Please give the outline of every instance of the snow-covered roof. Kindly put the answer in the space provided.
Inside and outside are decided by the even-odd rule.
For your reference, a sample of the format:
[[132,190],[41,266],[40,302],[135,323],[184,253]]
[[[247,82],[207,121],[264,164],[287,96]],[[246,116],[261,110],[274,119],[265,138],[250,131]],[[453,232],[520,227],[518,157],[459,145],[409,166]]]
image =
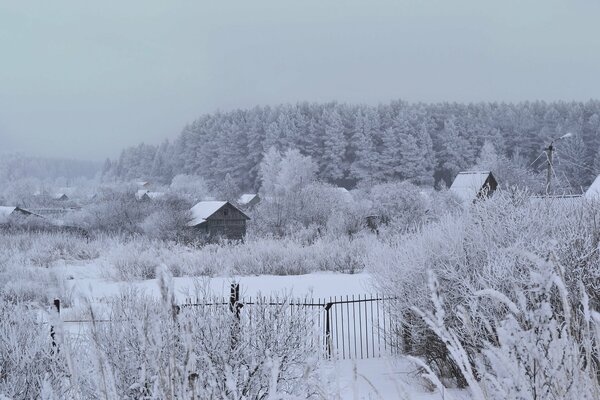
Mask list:
[[62,188],[58,188],[58,193],[67,195],[67,196],[71,197],[76,193],[77,189],[76,187],[60,187]]
[[243,194],[239,197],[238,202],[238,204],[243,205],[245,205],[249,203],[254,200],[257,196],[257,194]]
[[595,178],[595,179],[585,193],[585,197],[588,199],[595,199],[600,200],[600,175]]
[[143,199],[145,195],[146,196],[151,199],[156,199],[161,197],[165,195],[165,193],[161,192],[153,192],[143,189],[141,189],[137,191],[135,197],[139,200]]
[[0,206],[0,220],[9,217],[16,209],[16,207],[6,206]]
[[204,223],[208,217],[212,215],[221,208],[228,203],[225,201],[202,201],[193,206],[190,211],[192,218],[188,225],[189,226],[195,226]]
[[578,195],[549,195],[531,196],[529,200],[531,204],[535,205],[540,204],[554,204],[562,206],[571,206],[576,204],[584,199],[583,195],[576,194]]
[[23,208],[12,206],[0,206],[0,222],[4,222],[12,215],[16,212],[18,212],[24,215],[30,215],[42,218],[44,218],[44,217],[38,214],[28,210],[23,209]]
[[141,189],[137,191],[135,195],[136,199],[140,200],[145,196],[143,195],[147,195],[149,191],[147,190]]
[[491,173],[490,171],[465,171],[463,172],[459,172],[451,186],[450,190],[458,196],[462,200],[466,202],[470,202],[476,199]]
[[335,187],[335,190],[336,192],[340,197],[343,201],[348,202],[352,201],[353,198],[352,195],[346,188],[342,187]]

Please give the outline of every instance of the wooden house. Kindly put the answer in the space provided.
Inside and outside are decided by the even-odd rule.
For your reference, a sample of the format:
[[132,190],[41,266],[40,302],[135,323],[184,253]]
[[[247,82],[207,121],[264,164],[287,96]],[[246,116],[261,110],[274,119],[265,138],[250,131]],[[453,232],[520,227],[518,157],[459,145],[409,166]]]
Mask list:
[[584,195],[586,199],[591,200],[600,200],[600,175],[595,178],[595,179],[588,189],[586,191]]
[[558,206],[562,208],[570,208],[575,207],[582,203],[585,197],[579,194],[563,194],[561,195],[541,195],[531,196],[529,200],[530,204],[538,206]]
[[25,209],[19,207],[11,206],[0,206],[0,224],[7,224],[15,221],[21,218],[33,217],[44,218],[37,214]]
[[465,171],[463,172],[459,172],[449,190],[456,195],[465,203],[472,203],[479,199],[490,197],[497,188],[498,184],[493,174],[489,171]]
[[246,221],[250,219],[247,215],[227,201],[201,201],[190,210],[191,216],[188,226],[192,228],[201,235],[210,239],[217,238],[223,238],[235,240],[242,240],[246,233]]
[[260,198],[258,194],[252,194],[246,193],[241,195],[237,201],[237,204],[241,207],[245,209],[248,209],[253,207],[259,203],[260,202]]

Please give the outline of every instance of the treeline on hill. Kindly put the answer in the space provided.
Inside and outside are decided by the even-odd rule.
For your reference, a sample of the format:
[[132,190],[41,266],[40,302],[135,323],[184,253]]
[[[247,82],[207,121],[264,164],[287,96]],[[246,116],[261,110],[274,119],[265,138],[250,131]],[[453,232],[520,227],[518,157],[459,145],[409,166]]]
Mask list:
[[600,102],[527,102],[515,104],[493,103],[459,104],[455,103],[411,104],[401,101],[375,106],[329,103],[323,104],[303,103],[264,107],[205,115],[188,125],[173,142],[166,141],[159,146],[143,144],[124,150],[118,160],[106,160],[102,179],[122,181],[143,177],[167,184],[177,174],[201,175],[211,183],[221,182],[228,174],[242,188],[247,190],[259,188],[259,165],[265,152],[272,147],[282,151],[288,148],[296,148],[317,162],[319,179],[350,188],[360,181],[407,180],[419,185],[450,184],[456,173],[476,164],[484,143],[492,144],[498,154],[513,165],[527,167],[537,159],[533,166],[543,167],[544,157],[538,158],[551,139],[571,131],[574,136],[557,144],[555,173],[567,188],[575,192],[588,185],[600,169]]

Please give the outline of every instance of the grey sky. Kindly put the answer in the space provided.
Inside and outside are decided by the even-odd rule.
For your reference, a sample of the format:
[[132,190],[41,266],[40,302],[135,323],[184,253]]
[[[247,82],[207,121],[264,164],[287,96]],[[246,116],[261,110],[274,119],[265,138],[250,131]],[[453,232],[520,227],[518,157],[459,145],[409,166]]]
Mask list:
[[159,0],[119,1],[7,1],[0,2],[0,151],[19,151],[39,155],[97,159],[116,156],[122,147],[143,142],[154,143],[176,136],[184,125],[204,112],[300,100],[356,102],[374,104],[400,98],[411,101],[548,100],[584,100],[600,97],[600,2],[596,0],[485,1],[481,0],[363,0],[175,1]]

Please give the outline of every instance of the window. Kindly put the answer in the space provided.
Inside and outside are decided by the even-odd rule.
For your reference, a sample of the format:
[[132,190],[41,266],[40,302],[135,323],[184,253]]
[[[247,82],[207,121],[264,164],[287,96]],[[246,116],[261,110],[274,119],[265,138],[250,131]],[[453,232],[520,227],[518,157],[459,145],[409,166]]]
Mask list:
[[224,209],[223,211],[223,215],[226,216],[228,215],[229,210],[228,209]]

